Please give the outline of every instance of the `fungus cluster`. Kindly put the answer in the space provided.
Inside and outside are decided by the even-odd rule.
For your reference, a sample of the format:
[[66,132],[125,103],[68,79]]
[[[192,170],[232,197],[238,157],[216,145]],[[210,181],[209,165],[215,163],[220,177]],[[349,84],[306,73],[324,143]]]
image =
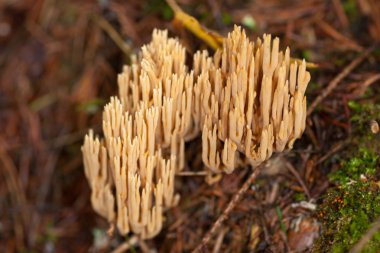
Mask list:
[[184,162],[184,139],[190,131],[191,115],[192,85],[193,75],[187,73],[185,62],[185,50],[176,39],[168,39],[166,31],[154,31],[151,43],[143,47],[140,55],[131,66],[126,66],[118,78],[120,97],[112,97],[110,102],[105,106],[103,114],[103,126],[104,140],[95,139],[91,131],[86,137],[82,149],[84,160],[85,173],[92,190],[91,201],[94,208],[100,215],[107,218],[109,222],[115,223],[122,235],[132,231],[144,238],[150,238],[154,236],[161,230],[163,219],[163,208],[171,207],[178,202],[179,196],[174,193],[174,178],[176,169],[182,169]]
[[279,39],[275,38],[272,42],[270,35],[265,35],[263,40],[257,39],[256,44],[247,38],[245,32],[237,27],[223,42],[223,48],[215,53],[212,61],[205,60],[206,53],[198,53],[195,57],[195,73],[200,75],[194,89],[194,95],[202,129],[202,158],[207,167],[216,172],[222,170],[229,174],[234,170],[236,153],[238,151],[243,154],[252,165],[256,166],[271,156],[273,152],[281,152],[287,147],[291,148],[295,140],[300,137],[304,130],[306,119],[306,98],[304,94],[311,75],[306,70],[305,60],[298,66],[297,62],[290,63],[290,51],[288,47],[285,52],[279,51]]
[[289,49],[284,52],[279,50],[279,42],[277,38],[272,41],[270,35],[264,35],[264,40],[250,41],[241,28],[235,27],[234,31],[223,41],[223,48],[210,57],[206,51],[194,53],[192,70],[186,66],[186,51],[177,39],[168,38],[167,31],[154,30],[151,43],[142,47],[140,55],[134,59],[131,66],[125,66],[122,73],[118,76],[119,97],[112,97],[110,102],[105,106],[103,114],[103,139],[96,138],[91,131],[86,135],[82,149],[86,176],[91,188],[91,203],[96,212],[117,226],[122,235],[132,231],[144,238],[152,238],[161,230],[164,210],[177,204],[179,197],[174,190],[175,173],[184,168],[185,162],[185,142],[202,135],[202,158],[206,166],[213,172],[223,171],[229,173],[234,170],[238,153],[247,158],[250,163],[255,166],[269,158],[274,151],[278,152],[291,147],[296,139],[300,137],[305,127],[306,113],[306,100],[304,93],[310,78],[305,62],[299,65],[295,62],[291,63]]

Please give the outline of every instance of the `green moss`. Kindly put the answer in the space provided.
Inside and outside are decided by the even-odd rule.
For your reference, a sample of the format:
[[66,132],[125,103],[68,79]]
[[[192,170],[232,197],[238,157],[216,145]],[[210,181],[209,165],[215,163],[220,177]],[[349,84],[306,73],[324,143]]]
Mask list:
[[174,14],[172,10],[166,2],[165,0],[150,0],[148,1],[147,1],[144,7],[144,14],[147,15],[156,14],[160,14],[163,18],[167,20],[171,20],[173,18]]
[[314,91],[316,91],[320,89],[321,88],[321,84],[316,82],[310,82],[308,86],[308,90],[309,92]]
[[343,0],[342,2],[343,8],[347,15],[350,21],[352,22],[357,20],[359,15],[358,11],[358,7],[355,0]]
[[49,220],[45,225],[45,229],[44,229],[43,233],[42,233],[37,237],[37,241],[44,244],[49,242],[53,243],[57,241],[58,237],[56,233],[54,231],[54,225],[53,221]]
[[345,65],[346,65],[347,61],[347,59],[341,58],[336,58],[334,62],[337,67],[341,67]]
[[329,175],[330,180],[340,185],[340,187],[345,188],[350,187],[352,181],[359,181],[361,177],[367,177],[372,176],[376,173],[377,169],[378,161],[378,157],[376,154],[365,148],[361,148],[359,151],[359,155],[348,160],[343,162],[343,169],[340,169],[334,172]]
[[276,206],[275,209],[278,219],[280,222],[280,227],[282,231],[286,236],[287,234],[287,230],[285,224],[283,222],[283,215],[281,210],[279,206]]
[[294,195],[294,199],[296,202],[300,202],[305,200],[306,199],[304,193],[297,193]]
[[252,31],[257,31],[257,25],[256,20],[252,17],[254,16],[249,15],[245,15],[242,19],[241,22],[243,25]]
[[302,57],[307,61],[311,61],[312,59],[313,52],[310,50],[303,50],[302,53]]
[[[319,208],[319,218],[323,221],[324,231],[315,248],[316,252],[347,252],[362,236],[368,229],[373,221],[380,215],[380,192],[377,186],[374,186],[369,183],[355,183],[344,191],[340,189],[333,190],[328,193],[323,205]],[[376,252],[375,250],[380,248],[380,236],[376,235],[366,247],[366,252]]]
[[231,25],[233,21],[232,17],[229,13],[225,12],[222,12],[222,22],[226,25]]
[[[339,169],[334,171],[329,174],[330,181],[335,185],[328,190],[318,211],[318,215],[323,224],[323,232],[318,242],[315,246],[315,252],[348,252],[362,237],[373,223],[380,215],[380,166],[379,157],[380,143],[379,134],[372,133],[370,127],[370,123],[373,119],[380,123],[380,108],[379,97],[372,95],[376,92],[370,91],[362,97],[361,102],[353,101],[348,102],[348,106],[351,110],[351,135],[349,148],[340,154],[340,157],[346,157],[346,159],[341,161]],[[373,237],[365,246],[362,252],[375,253],[380,249],[380,230]],[[368,96],[371,96],[371,100],[368,100]]]
[[[348,106],[351,110],[351,116],[350,120],[351,124],[352,136],[349,147],[339,156],[347,158],[341,160],[339,168],[329,174],[329,179],[333,186],[329,189],[324,197],[317,213],[319,219],[323,225],[322,234],[314,248],[314,252],[331,252],[335,253],[348,252],[362,237],[370,227],[373,222],[380,216],[380,169],[378,152],[380,149],[379,135],[373,134],[370,129],[370,124],[371,120],[380,120],[380,105],[375,102],[371,103],[361,103],[354,101],[349,101]],[[379,252],[380,246],[380,232],[378,232],[365,247],[362,252],[371,253]]]
[[380,48],[376,48],[376,50],[375,48],[373,52],[374,56],[379,57],[380,57]]
[[[376,120],[374,121],[380,122],[380,104],[375,102],[376,103],[361,103],[354,101],[349,101],[348,106],[351,110],[352,115],[350,119],[352,129],[352,133],[353,137],[351,146],[358,146],[363,147],[369,150],[373,150],[377,151],[380,150],[380,143],[379,134],[375,134],[371,132],[371,121]],[[353,152],[357,152],[357,150],[353,150]]]
[[366,103],[363,104],[355,101],[348,101],[348,106],[352,111],[351,121],[358,135],[359,134],[363,135],[368,128],[370,120],[379,120],[380,118],[380,104]]
[[103,99],[99,98],[94,98],[94,99],[84,102],[78,105],[77,108],[78,111],[86,112],[88,114],[94,114],[100,110],[105,105],[105,101]]

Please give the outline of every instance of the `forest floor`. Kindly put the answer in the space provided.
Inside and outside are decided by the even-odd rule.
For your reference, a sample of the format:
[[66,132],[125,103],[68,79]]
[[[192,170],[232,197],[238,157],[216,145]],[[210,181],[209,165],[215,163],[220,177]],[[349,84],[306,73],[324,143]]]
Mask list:
[[[85,133],[91,128],[101,134],[102,107],[117,90],[116,76],[133,53],[150,40],[154,28],[167,28],[170,34],[179,38],[189,52],[208,47],[202,41],[172,21],[173,13],[164,0],[100,0],[96,1],[52,0],[0,0],[0,252],[121,252],[128,241],[132,243],[127,252],[189,252],[198,246],[207,232],[253,172],[250,168],[241,168],[211,185],[206,183],[203,176],[179,177],[175,183],[182,198],[178,206],[167,211],[164,227],[158,237],[147,241],[133,240],[133,236],[123,237],[116,232],[109,236],[107,222],[94,212],[90,203],[90,190],[83,171],[81,147]],[[281,38],[281,45],[290,46],[292,56],[318,64],[317,68],[311,69],[312,80],[306,92],[309,108],[305,133],[292,150],[272,157],[232,211],[204,248],[204,252],[343,252],[380,252],[380,233],[375,231],[380,222],[380,168],[378,159],[380,143],[379,133],[380,105],[380,0],[264,0],[248,1],[238,0],[218,1],[177,0],[178,4],[205,26],[225,35],[237,24],[242,25],[253,39],[267,32]],[[188,144],[189,169],[199,171],[204,170],[199,152],[201,143],[198,139]]]

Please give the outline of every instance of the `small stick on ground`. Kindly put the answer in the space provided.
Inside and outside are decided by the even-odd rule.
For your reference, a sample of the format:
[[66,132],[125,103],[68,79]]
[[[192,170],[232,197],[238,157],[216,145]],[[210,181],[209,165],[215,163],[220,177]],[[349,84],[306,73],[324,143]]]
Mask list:
[[239,190],[233,197],[227,206],[227,207],[212,226],[211,228],[206,234],[203,238],[201,242],[192,252],[193,253],[203,252],[202,251],[203,247],[205,247],[210,240],[211,238],[221,226],[224,221],[229,217],[229,215],[238,203],[254,181],[257,177],[264,166],[264,164],[261,164],[261,165],[254,169],[254,170],[250,176],[245,182]]
[[373,75],[367,79],[363,82],[362,87],[363,85],[365,89],[372,84],[378,81],[379,79],[380,81],[380,74],[377,74]]
[[322,163],[328,159],[339,151],[350,143],[351,140],[349,139],[342,141],[332,146],[328,152],[320,158],[319,159],[316,164],[317,165]]
[[24,244],[25,236],[25,231],[29,226],[30,215],[28,215],[32,212],[28,210],[28,203],[27,198],[18,174],[18,170],[15,164],[3,145],[6,141],[0,136],[0,177],[3,177],[6,185],[6,188],[10,195],[11,203],[11,213],[15,220],[15,236],[17,247],[19,251],[23,251],[25,246]]
[[221,252],[221,249],[220,251],[223,241],[224,237],[227,231],[227,229],[225,228],[223,229],[222,229],[217,238],[212,252],[215,253]]
[[354,41],[346,37],[335,29],[335,28],[323,20],[321,20],[318,22],[318,26],[327,34],[341,44],[341,46],[346,46],[346,47],[359,52],[363,50],[363,48]]
[[343,28],[346,29],[349,27],[349,21],[347,16],[342,5],[341,1],[339,0],[333,0],[332,2],[335,9],[335,11],[340,22]]
[[130,239],[123,243],[119,245],[116,249],[111,252],[114,253],[120,253],[125,252],[132,247],[138,244],[139,242],[139,238],[136,236],[132,236]]
[[205,171],[194,171],[196,172],[188,171],[183,171],[179,172],[175,175],[180,176],[207,176],[209,172]]
[[374,49],[376,47],[370,47],[370,48],[366,50],[360,55],[356,58],[335,77],[322,92],[312,103],[309,107],[307,113],[308,116],[312,113],[322,100],[326,98],[336,87],[339,83],[357,67],[363,60],[367,58]]
[[103,29],[114,42],[119,48],[126,56],[129,61],[130,59],[130,55],[132,51],[131,47],[127,44],[121,36],[108,21],[104,18],[100,16],[95,16],[94,19],[99,26]]
[[311,195],[309,190],[304,181],[297,170],[294,167],[291,163],[287,162],[286,161],[286,166],[289,171],[294,175],[303,189],[309,200],[311,199]]

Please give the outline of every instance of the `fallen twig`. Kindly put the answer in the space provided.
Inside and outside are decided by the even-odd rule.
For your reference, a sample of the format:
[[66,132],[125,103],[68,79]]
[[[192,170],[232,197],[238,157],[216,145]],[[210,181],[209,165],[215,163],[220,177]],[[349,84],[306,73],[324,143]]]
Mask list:
[[176,0],[166,0],[166,1],[170,7],[171,7],[174,12],[174,20],[178,21],[180,23],[187,29],[210,46],[212,49],[216,50],[222,47],[223,39],[223,37],[217,33],[207,29],[198,22],[198,20],[183,11],[175,1]]
[[4,140],[0,135],[0,169],[0,176],[3,175],[6,186],[11,198],[14,211],[12,211],[15,220],[17,221],[15,225],[16,242],[19,250],[21,251],[24,250],[24,236],[25,230],[29,224],[29,215],[27,198],[22,186],[18,172],[17,168],[12,159],[3,147]]
[[338,42],[339,42],[344,45],[346,45],[346,47],[359,52],[362,51],[363,48],[354,41],[346,37],[340,33],[332,26],[323,20],[321,20],[317,23],[321,29],[327,34]]
[[257,177],[264,166],[264,164],[261,164],[261,165],[254,169],[254,170],[250,176],[245,182],[239,190],[233,197],[223,212],[218,218],[203,238],[201,242],[192,252],[194,253],[201,252],[201,251],[205,245],[206,246],[210,239],[221,226],[223,222],[227,219],[229,215],[235,207],[238,204],[242,197]]
[[107,20],[100,16],[95,16],[94,19],[99,26],[103,29],[114,42],[127,57],[129,61],[130,58],[130,55],[132,51],[131,47],[128,45],[120,35]]
[[321,164],[322,163],[335,154],[340,150],[346,146],[350,143],[351,139],[347,139],[347,140],[342,141],[332,146],[328,152],[320,158],[318,160],[316,164],[317,165]]
[[364,89],[369,88],[367,87],[374,83],[378,81],[379,79],[380,81],[380,74],[375,74],[373,75],[364,81],[362,85]]
[[227,231],[227,229],[225,228],[223,229],[222,229],[218,236],[216,240],[216,243],[214,245],[213,251],[211,252],[216,253],[221,252],[221,249],[220,251],[223,241],[224,237]]
[[356,68],[363,60],[367,58],[374,49],[374,47],[371,47],[366,50],[360,55],[356,58],[346,67],[334,78],[322,92],[312,103],[309,107],[307,113],[308,117],[311,114],[324,98],[326,98],[336,87],[346,76],[352,72],[352,70]]
[[286,161],[286,166],[289,171],[294,175],[303,189],[309,200],[310,198],[311,200],[311,195],[309,190],[306,185],[299,173],[294,167],[291,163],[287,162]]
[[347,16],[345,12],[342,4],[340,0],[333,0],[332,2],[336,13],[341,25],[342,25],[344,29],[347,29],[349,26],[349,21]]
[[111,252],[114,253],[121,253],[126,251],[131,248],[131,247],[136,245],[139,241],[139,240],[137,236],[132,236],[129,240],[119,245],[116,249]]
[[207,176],[209,172],[205,171],[194,171],[196,172],[188,171],[183,171],[179,172],[175,175],[180,176]]
[[[171,8],[174,12],[174,20],[178,22],[191,32],[197,37],[203,41],[208,45],[215,50],[222,48],[223,42],[224,37],[217,32],[206,28],[196,19],[192,16],[184,12],[176,2],[175,0],[166,0],[167,3]],[[317,64],[309,62],[306,62],[307,68],[318,68]],[[302,59],[290,58],[291,62],[297,62],[298,64],[302,64]]]

